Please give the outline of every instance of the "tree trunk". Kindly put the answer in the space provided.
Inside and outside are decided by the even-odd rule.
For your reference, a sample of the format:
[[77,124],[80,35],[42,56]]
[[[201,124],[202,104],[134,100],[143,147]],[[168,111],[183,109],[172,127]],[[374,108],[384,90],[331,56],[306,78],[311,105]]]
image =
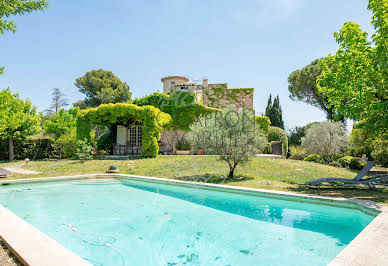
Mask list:
[[9,138],[9,161],[13,161],[14,159],[14,146],[13,139],[11,138]]
[[231,165],[230,164],[230,169],[228,178],[232,179],[234,176],[234,171],[237,165],[236,162],[233,166]]

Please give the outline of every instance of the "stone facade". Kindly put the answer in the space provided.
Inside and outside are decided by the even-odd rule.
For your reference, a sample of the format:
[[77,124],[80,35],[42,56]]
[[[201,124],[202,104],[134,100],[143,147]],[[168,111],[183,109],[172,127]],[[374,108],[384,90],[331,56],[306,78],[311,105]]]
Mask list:
[[217,108],[223,108],[227,105],[233,104],[240,108],[247,108],[253,110],[253,98],[254,88],[228,88],[228,83],[217,83],[209,84],[207,79],[203,79],[202,84],[189,83],[189,79],[185,77],[179,76],[169,76],[161,79],[163,83],[163,93],[166,93],[179,91],[190,92],[194,92],[196,96],[196,101],[206,106]]
[[[247,108],[253,110],[253,98],[254,88],[228,88],[228,83],[217,83],[209,84],[207,79],[203,79],[202,84],[189,83],[189,79],[181,76],[169,76],[161,79],[163,86],[163,93],[182,91],[195,93],[196,97],[196,102],[208,107],[219,108],[221,109],[228,105],[234,104],[239,108]],[[178,141],[179,140],[184,138],[186,132],[182,130],[173,130],[171,129],[162,131],[159,143],[159,149],[160,153],[175,153],[176,149],[175,148]],[[117,136],[115,148],[115,154],[122,155],[124,147],[125,146],[124,153],[129,151],[133,152],[133,137],[128,128],[123,126],[117,126]],[[136,145],[139,145],[138,140]]]

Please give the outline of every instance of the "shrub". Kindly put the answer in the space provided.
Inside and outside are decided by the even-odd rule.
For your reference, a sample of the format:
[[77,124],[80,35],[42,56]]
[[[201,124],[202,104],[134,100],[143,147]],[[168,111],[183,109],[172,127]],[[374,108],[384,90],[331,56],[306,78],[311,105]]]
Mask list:
[[304,162],[305,161],[309,162],[322,163],[322,161],[323,161],[321,156],[317,154],[312,154],[308,155],[308,156],[304,158]]
[[305,149],[308,154],[315,154],[324,155],[337,154],[341,153],[346,149],[347,143],[346,129],[343,123],[339,122],[333,122],[327,121],[314,124],[307,130],[306,136],[302,138],[302,145]]
[[323,163],[322,161],[322,163],[326,164],[330,164],[332,162],[340,160],[338,159],[344,156],[342,155],[344,154],[330,154],[328,155],[323,155],[321,156],[322,158]]
[[303,160],[306,155],[304,148],[300,146],[290,146],[289,151],[290,149],[290,159],[299,160]]
[[92,151],[92,147],[89,143],[87,139],[83,139],[85,140],[77,140],[76,145],[76,159],[78,159],[82,161],[89,160],[92,158],[91,151]]
[[379,164],[385,167],[388,167],[388,142],[386,139],[385,141],[380,139],[379,139],[374,142],[374,149],[371,155],[376,160],[377,164]]
[[[14,152],[16,160],[22,160],[28,158],[31,160],[54,159],[59,159],[59,145],[50,138],[35,138],[37,139],[23,140],[25,141],[19,140],[14,141]],[[0,160],[8,160],[8,142],[6,139],[0,138]]]
[[282,142],[282,146],[283,152],[282,150],[283,155],[286,155],[288,152],[288,138],[286,132],[282,129],[278,127],[276,127],[270,126],[268,132],[268,140],[269,142],[276,141],[280,141]]
[[70,158],[75,158],[76,156],[76,152],[77,142],[76,133],[75,129],[73,129],[68,133],[66,134],[61,136],[57,141],[57,142],[60,146],[61,152],[61,158],[67,159]]
[[359,159],[353,157],[350,162],[349,164],[349,168],[351,169],[360,170],[364,167],[363,166],[360,161]]
[[177,150],[190,150],[191,148],[190,143],[187,141],[183,139],[179,139],[177,142],[176,147]]
[[353,158],[354,160],[354,157],[346,155],[346,156],[341,157],[338,161],[341,165],[343,167],[349,167],[352,160]]
[[333,161],[328,164],[331,166],[338,167],[342,167],[342,165],[337,161]]

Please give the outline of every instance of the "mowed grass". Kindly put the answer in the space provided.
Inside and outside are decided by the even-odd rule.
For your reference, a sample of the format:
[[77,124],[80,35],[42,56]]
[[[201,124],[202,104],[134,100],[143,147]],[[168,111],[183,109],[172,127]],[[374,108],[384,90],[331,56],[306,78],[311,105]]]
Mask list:
[[0,163],[0,167],[12,165],[22,165],[22,169],[38,171],[42,173],[34,175],[13,174],[6,179],[12,179],[69,175],[82,174],[92,174],[105,173],[111,164],[117,165],[121,173],[128,174],[204,182],[219,183],[235,186],[241,186],[274,190],[289,191],[300,193],[317,194],[330,196],[363,199],[376,201],[388,205],[388,188],[380,188],[371,191],[368,187],[330,186],[324,186],[319,189],[305,186],[306,181],[323,177],[332,177],[353,178],[357,172],[346,169],[308,162],[285,159],[280,159],[257,157],[244,166],[237,166],[234,180],[225,180],[228,170],[227,164],[213,156],[159,156],[158,158],[125,160],[94,160],[83,162],[71,160],[34,161],[25,166],[24,162]]

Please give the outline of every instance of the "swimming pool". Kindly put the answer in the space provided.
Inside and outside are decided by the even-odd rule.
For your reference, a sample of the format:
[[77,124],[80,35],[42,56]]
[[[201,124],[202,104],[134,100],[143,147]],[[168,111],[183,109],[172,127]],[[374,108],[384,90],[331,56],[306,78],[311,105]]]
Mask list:
[[357,209],[319,204],[306,200],[289,197],[237,191],[128,178],[99,178],[93,179],[72,180],[15,184],[0,187],[0,203],[22,218],[66,247],[94,265],[326,265],[367,225],[371,222],[377,213],[365,213]]

